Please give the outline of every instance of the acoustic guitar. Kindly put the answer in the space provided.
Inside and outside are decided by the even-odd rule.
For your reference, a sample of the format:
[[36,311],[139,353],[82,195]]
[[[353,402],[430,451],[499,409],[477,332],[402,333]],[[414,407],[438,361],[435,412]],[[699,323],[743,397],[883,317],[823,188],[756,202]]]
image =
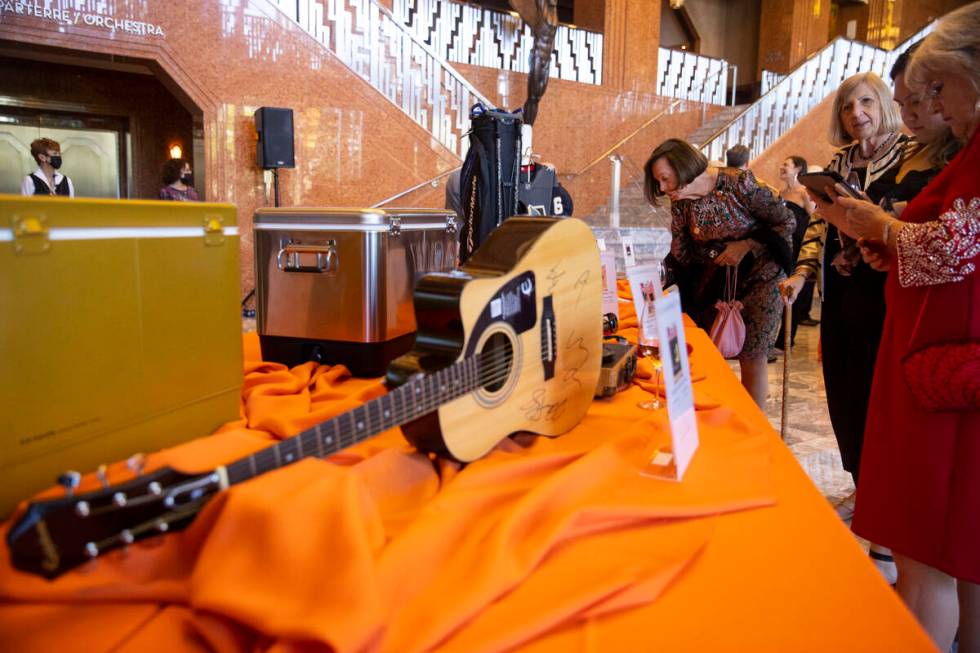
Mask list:
[[601,279],[597,246],[590,229],[581,220],[517,217],[505,221],[459,271],[424,275],[413,293],[419,334],[412,350],[390,364],[386,380],[390,392],[357,408],[246,457],[205,472],[187,473],[165,467],[98,491],[75,494],[77,472],[64,497],[30,503],[6,537],[14,568],[51,578],[113,549],[185,527],[214,495],[233,485],[312,456],[323,457],[398,425],[416,448],[468,462],[485,454],[508,435],[522,431],[555,437],[579,423],[595,392],[601,364]]

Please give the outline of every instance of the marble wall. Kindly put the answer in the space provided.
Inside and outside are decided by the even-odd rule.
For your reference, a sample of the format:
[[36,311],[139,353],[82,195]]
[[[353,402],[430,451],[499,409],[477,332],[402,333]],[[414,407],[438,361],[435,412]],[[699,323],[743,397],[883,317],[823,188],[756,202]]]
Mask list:
[[[176,96],[187,101],[202,116],[206,200],[236,204],[241,228],[243,293],[253,287],[251,221],[256,208],[273,204],[267,176],[256,167],[253,111],[260,106],[293,107],[295,114],[296,169],[281,171],[282,205],[366,206],[460,164],[459,159],[437,142],[265,0],[170,0],[166,3],[132,0],[35,3],[13,0],[0,4],[0,47],[6,52],[43,51],[76,65],[132,62],[148,65]],[[106,105],[125,99],[105,97]]]
[[[552,79],[540,104],[533,137],[533,150],[556,167],[573,197],[576,216],[585,216],[608,201],[610,185],[610,163],[604,159],[583,175],[579,175],[591,162],[609,148],[631,135],[654,116],[661,116],[633,137],[617,153],[629,157],[623,168],[623,183],[642,178],[642,166],[651,151],[666,138],[685,138],[700,126],[701,114],[700,103],[683,101],[667,112],[674,99],[637,91],[625,91]],[[456,68],[482,93],[499,106],[515,109],[522,105],[526,97],[527,75],[459,64]],[[718,109],[712,107],[709,117]]]
[[782,187],[777,170],[784,160],[790,156],[802,156],[811,165],[825,166],[830,160],[836,148],[829,143],[828,134],[831,117],[833,113],[833,94],[813,109],[761,155],[750,163],[750,167],[756,175],[778,188]]

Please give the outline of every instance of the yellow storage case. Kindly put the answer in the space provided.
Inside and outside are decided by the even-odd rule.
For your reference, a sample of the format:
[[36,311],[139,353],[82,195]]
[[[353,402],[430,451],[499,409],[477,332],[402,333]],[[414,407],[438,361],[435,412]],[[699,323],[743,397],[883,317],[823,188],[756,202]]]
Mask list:
[[87,471],[138,452],[149,452],[209,433],[223,423],[238,417],[242,374],[239,249],[235,207],[229,205],[185,202],[132,201],[0,196],[0,515],[6,516],[19,501],[54,483],[57,474],[69,469]]

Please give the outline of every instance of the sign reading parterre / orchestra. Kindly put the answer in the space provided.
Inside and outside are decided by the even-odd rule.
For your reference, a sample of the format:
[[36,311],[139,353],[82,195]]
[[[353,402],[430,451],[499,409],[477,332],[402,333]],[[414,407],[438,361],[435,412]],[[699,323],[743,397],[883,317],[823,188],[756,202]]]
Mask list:
[[12,15],[37,18],[43,20],[52,21],[62,25],[93,27],[113,32],[123,32],[139,36],[165,36],[161,26],[142,21],[118,18],[97,13],[76,10],[68,6],[55,6],[35,0],[0,0],[0,20],[6,15]]

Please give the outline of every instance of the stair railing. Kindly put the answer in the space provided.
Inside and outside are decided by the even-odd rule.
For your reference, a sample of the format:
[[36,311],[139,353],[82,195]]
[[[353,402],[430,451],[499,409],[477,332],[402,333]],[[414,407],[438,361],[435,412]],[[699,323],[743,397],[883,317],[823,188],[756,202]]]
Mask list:
[[372,205],[371,208],[379,208],[404,197],[418,190],[428,187],[437,188],[444,178],[448,184],[448,177],[455,171],[460,170],[461,166],[458,166],[443,172],[429,179],[382,200]]
[[884,78],[899,55],[932,31],[936,25],[932,22],[893,50],[886,51],[876,47],[838,37],[778,82],[765,94],[700,144],[700,148],[710,160],[719,160],[729,148],[738,143],[747,145],[755,157],[762,153],[820,102],[835,92],[845,79],[860,72],[874,71]]
[[270,0],[280,11],[298,24],[315,39],[329,49],[356,74],[369,83],[448,149],[461,158],[465,153],[467,142],[463,137],[470,128],[469,111],[473,103],[480,102],[490,109],[494,105],[423,41],[417,37],[385,7],[376,0]]
[[[453,0],[393,0],[393,14],[420,39],[431,46],[446,61],[525,73],[529,73],[529,61],[534,42],[532,30],[519,16]],[[550,76],[561,79],[599,85],[602,81],[603,34],[563,24],[557,27]]]
[[688,51],[660,47],[658,51],[658,64],[657,68],[658,94],[663,96],[700,101],[715,104],[725,104],[728,94],[728,74],[732,72],[731,93],[731,104],[735,105],[735,86],[737,82],[737,67],[725,60],[697,54]]

